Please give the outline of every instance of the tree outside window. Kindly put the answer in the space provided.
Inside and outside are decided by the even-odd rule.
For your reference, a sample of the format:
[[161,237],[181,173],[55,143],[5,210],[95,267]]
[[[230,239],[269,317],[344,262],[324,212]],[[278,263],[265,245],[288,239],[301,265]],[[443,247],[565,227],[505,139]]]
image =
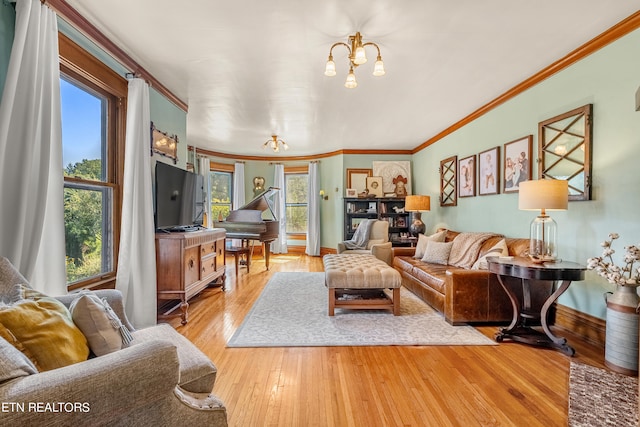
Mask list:
[[226,218],[232,209],[233,179],[233,173],[220,171],[211,171],[209,176],[211,185],[211,205],[212,221],[217,221],[219,217]]
[[289,234],[303,234],[307,232],[308,210],[308,174],[296,173],[287,173],[285,176],[285,194],[286,216],[286,232]]

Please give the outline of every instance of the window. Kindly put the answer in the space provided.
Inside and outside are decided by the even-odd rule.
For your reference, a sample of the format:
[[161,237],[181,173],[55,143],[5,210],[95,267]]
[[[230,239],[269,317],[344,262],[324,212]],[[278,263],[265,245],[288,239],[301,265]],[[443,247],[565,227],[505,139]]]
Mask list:
[[233,172],[213,170],[210,172],[211,194],[211,203],[212,221],[216,221],[221,217],[226,218],[232,209],[233,179]]
[[60,35],[62,141],[63,153],[65,237],[67,283],[71,289],[100,282],[113,281],[115,277],[119,224],[120,202],[117,198],[122,174],[117,172],[123,141],[124,110],[120,107],[126,95],[126,80],[117,75],[103,64],[89,56],[71,41]]
[[308,210],[308,176],[307,169],[304,168],[305,173],[297,172],[287,172],[285,169],[285,194],[286,216],[286,232],[289,234],[302,234],[307,232]]

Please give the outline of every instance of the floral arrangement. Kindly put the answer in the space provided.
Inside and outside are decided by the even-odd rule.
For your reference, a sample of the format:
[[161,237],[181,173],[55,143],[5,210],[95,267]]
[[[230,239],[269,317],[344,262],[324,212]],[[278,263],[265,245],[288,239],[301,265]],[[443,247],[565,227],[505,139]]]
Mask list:
[[615,251],[612,247],[612,242],[620,237],[617,233],[609,233],[609,239],[600,244],[604,249],[601,257],[595,257],[587,259],[587,268],[592,270],[612,284],[626,286],[636,286],[640,285],[640,266],[634,268],[636,262],[640,264],[640,244],[636,245],[626,246],[622,266],[615,264],[613,258]]

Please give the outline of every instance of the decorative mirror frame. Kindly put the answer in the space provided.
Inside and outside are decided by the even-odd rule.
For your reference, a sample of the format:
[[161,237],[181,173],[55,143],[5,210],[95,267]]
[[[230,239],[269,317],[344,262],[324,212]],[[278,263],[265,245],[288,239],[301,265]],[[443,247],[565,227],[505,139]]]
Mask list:
[[[558,179],[558,176],[553,175],[552,170],[562,164],[569,163],[578,167],[569,177],[569,200],[591,200],[592,134],[592,114],[593,104],[588,104],[551,118],[539,123],[538,130],[539,145],[538,150],[538,179]],[[558,140],[564,137],[579,141],[563,152],[557,149],[565,144],[557,145]],[[584,179],[581,186],[577,186],[570,180],[578,175],[583,172]],[[578,130],[573,126],[582,119],[585,125]],[[552,137],[548,137],[546,129],[556,134]],[[582,163],[579,158],[581,150],[583,152]],[[560,179],[566,179],[565,175]],[[573,155],[578,152],[578,156]]]
[[444,207],[453,206],[457,206],[457,155],[443,160],[440,163],[440,206]]
[[151,155],[153,156],[154,152],[173,160],[176,165],[178,160],[177,153],[178,138],[177,135],[171,135],[156,128],[155,124],[151,121],[150,133]]

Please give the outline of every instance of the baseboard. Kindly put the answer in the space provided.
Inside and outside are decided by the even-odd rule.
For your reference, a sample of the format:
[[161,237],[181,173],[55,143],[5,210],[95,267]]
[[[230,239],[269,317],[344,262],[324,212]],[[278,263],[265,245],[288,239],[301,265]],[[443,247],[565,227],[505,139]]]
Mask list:
[[580,336],[586,342],[604,349],[605,345],[606,325],[606,321],[604,320],[576,310],[560,304],[556,304],[555,327],[566,330]]

